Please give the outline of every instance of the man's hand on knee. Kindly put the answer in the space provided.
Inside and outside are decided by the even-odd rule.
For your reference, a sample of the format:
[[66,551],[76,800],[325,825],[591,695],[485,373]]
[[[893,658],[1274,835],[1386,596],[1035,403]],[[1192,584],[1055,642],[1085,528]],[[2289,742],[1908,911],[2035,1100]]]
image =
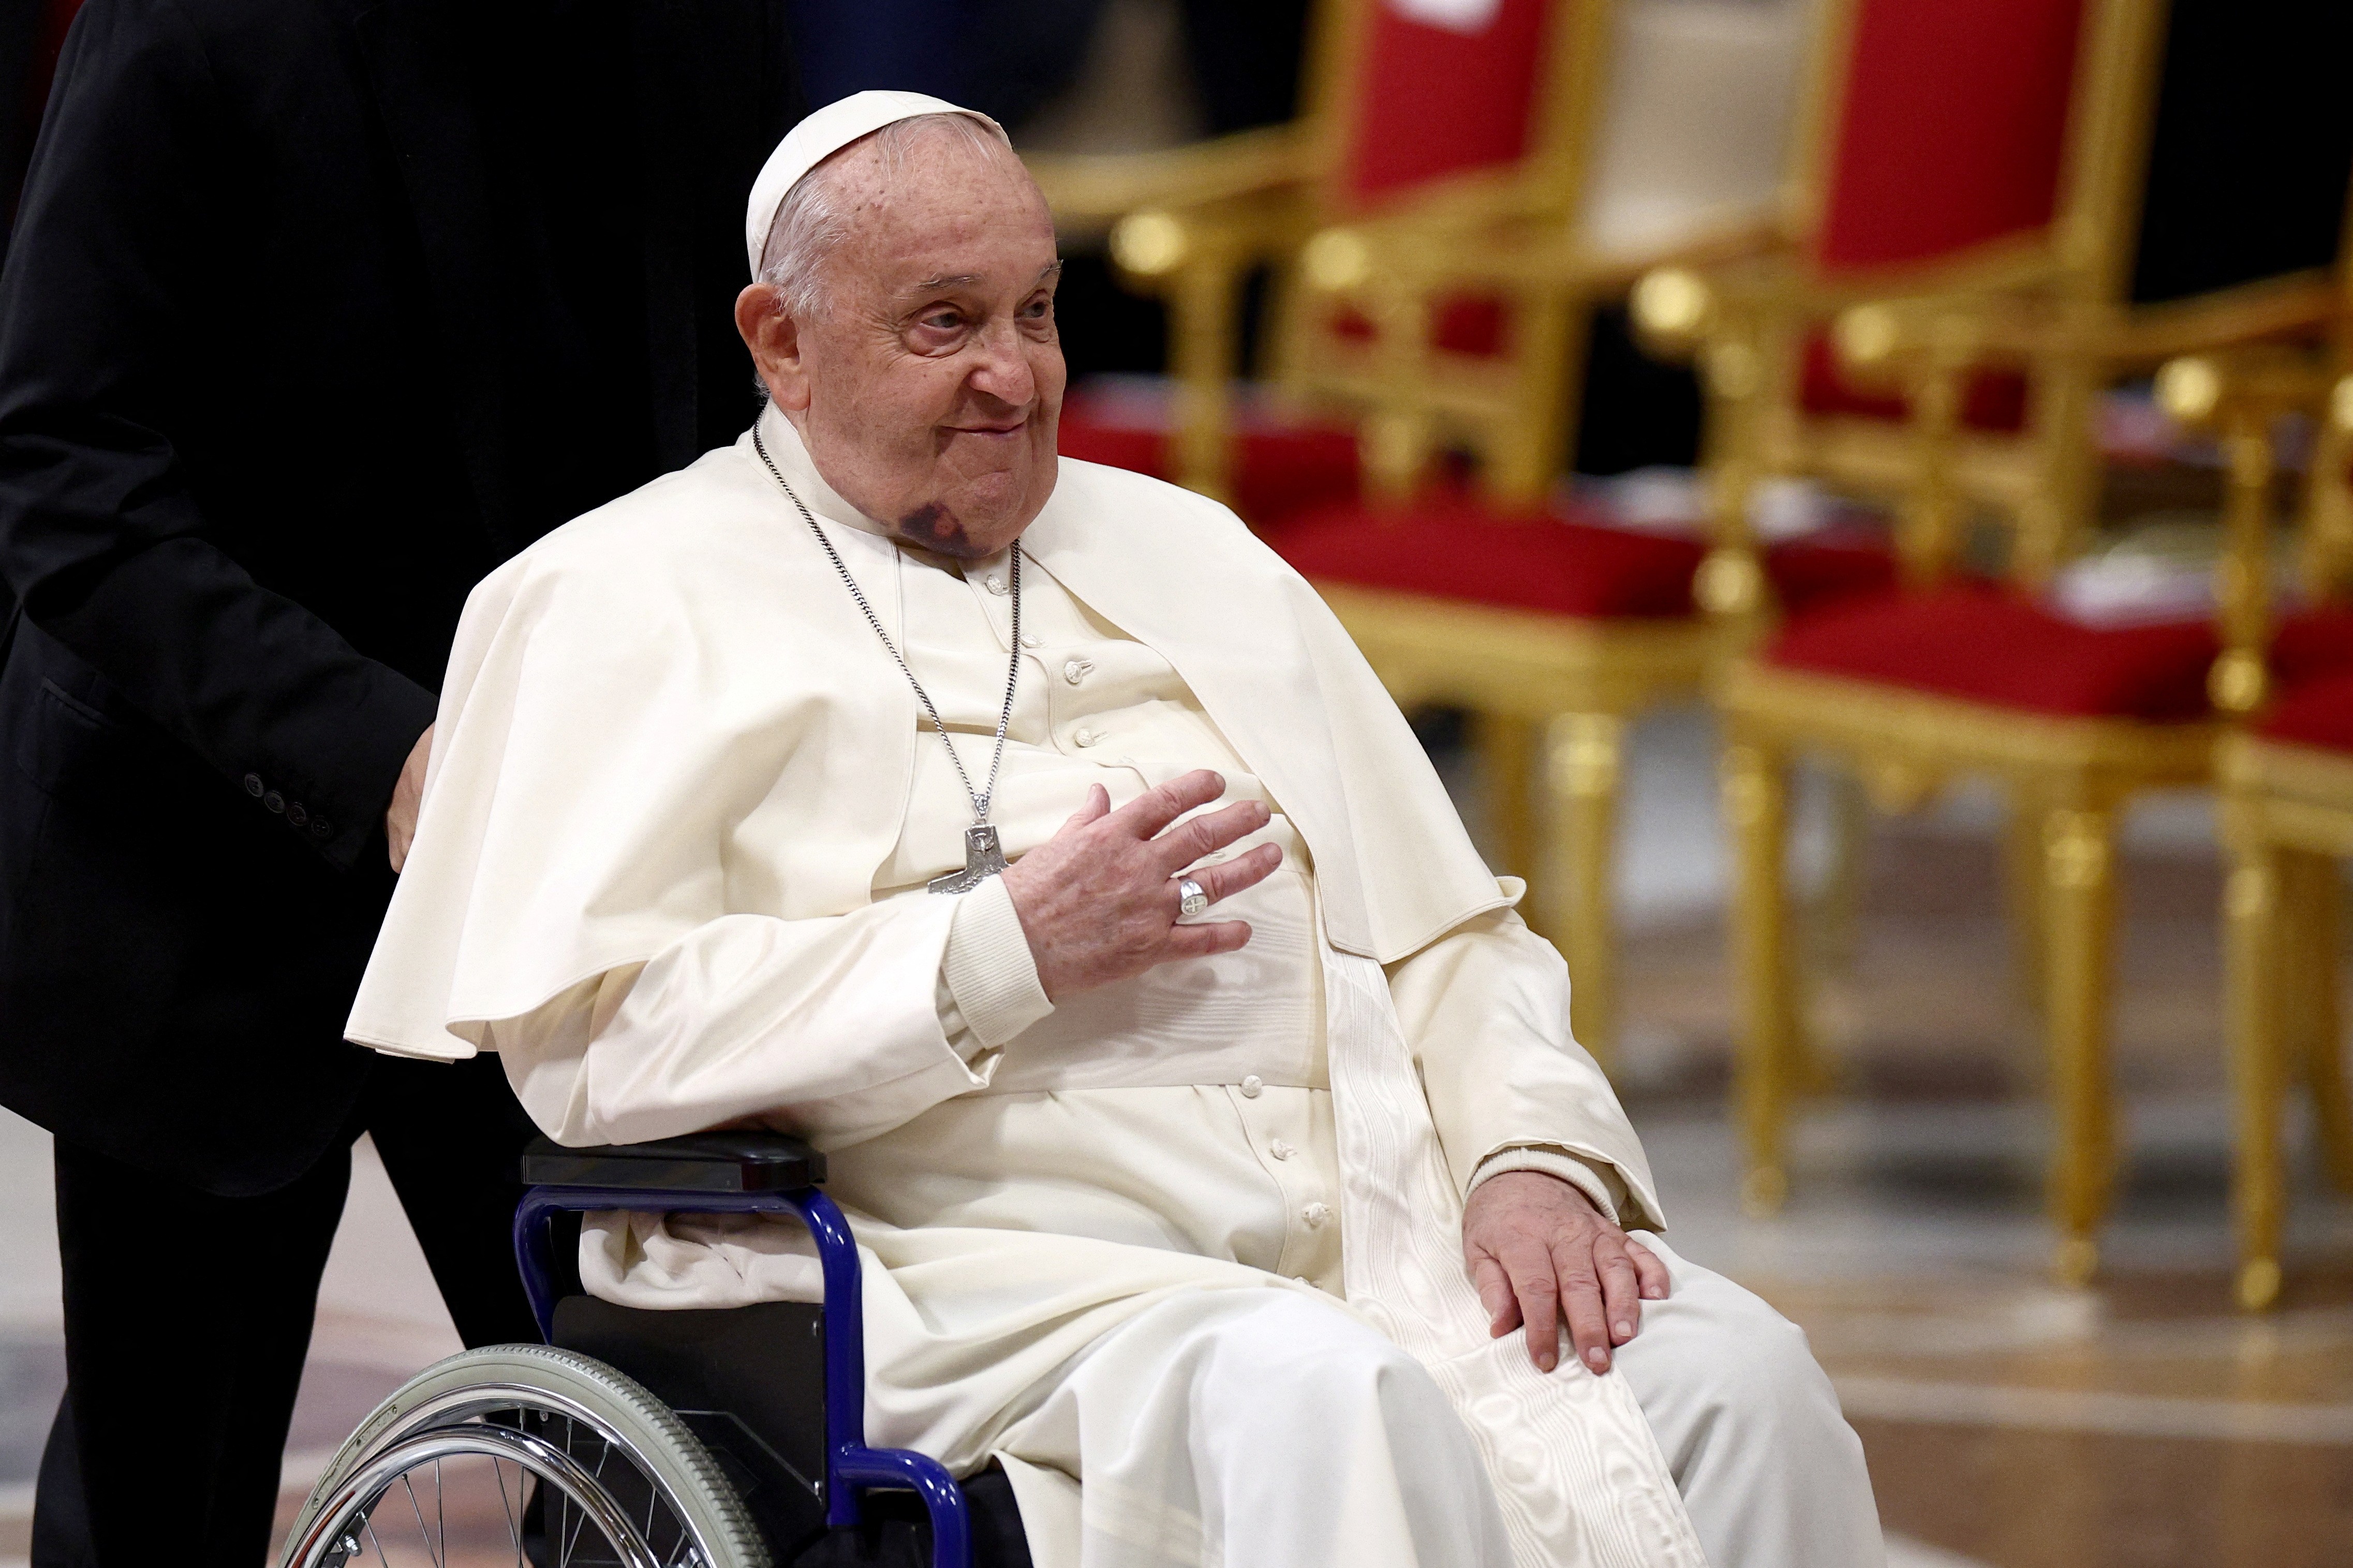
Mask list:
[[1641,1299],[1665,1299],[1670,1279],[1665,1264],[1597,1211],[1582,1191],[1556,1177],[1536,1172],[1505,1172],[1482,1182],[1470,1197],[1463,1226],[1465,1258],[1496,1338],[1525,1323],[1530,1352],[1539,1368],[1549,1373],[1557,1363],[1559,1332],[1564,1321],[1577,1355],[1597,1373],[1609,1370],[1611,1350],[1639,1331]]

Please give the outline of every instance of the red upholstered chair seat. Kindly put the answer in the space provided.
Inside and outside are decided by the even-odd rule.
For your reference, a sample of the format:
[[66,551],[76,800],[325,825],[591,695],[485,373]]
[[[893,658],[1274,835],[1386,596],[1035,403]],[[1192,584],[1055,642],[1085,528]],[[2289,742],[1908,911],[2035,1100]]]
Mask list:
[[1498,514],[1465,498],[1449,496],[1393,511],[1350,506],[1318,510],[1272,532],[1268,540],[1297,571],[1317,581],[1418,594],[1454,601],[1591,618],[1676,616],[1692,613],[1691,580],[1704,550],[1694,540],[1565,521],[1544,513]]
[[2353,753],[2353,669],[2342,669],[2288,689],[2266,716],[2256,731],[2264,739]]
[[[1467,496],[1446,494],[1394,511],[1353,505],[1316,509],[1267,532],[1270,543],[1303,574],[1321,581],[1413,593],[1461,602],[1593,618],[1674,616],[1694,613],[1691,584],[1706,546],[1691,535],[1640,531],[1614,525],[1600,512],[1500,514]],[[1832,539],[1788,541],[1767,552],[1767,571],[1782,603],[1801,609],[1892,586],[1896,573],[1891,553],[1875,543]]]
[[2306,683],[2353,667],[2353,608],[2333,605],[2288,615],[2279,626],[2269,652],[2268,663],[2276,689],[2288,692]]
[[1883,542],[1832,532],[1825,537],[1799,537],[1769,545],[1764,554],[1765,571],[1778,604],[1789,616],[1805,615],[1833,601],[1861,595],[1883,593],[1894,589],[1898,574],[1894,553]]
[[[1237,436],[1232,480],[1236,510],[1255,526],[1265,526],[1310,507],[1353,500],[1358,489],[1359,462],[1355,432],[1345,426],[1246,423]],[[1147,410],[1074,395],[1065,405],[1058,432],[1058,448],[1065,456],[1172,479],[1175,468],[1166,409]]]
[[1766,652],[1767,661],[1779,668],[1897,686],[1969,701],[2045,714],[2164,721],[2196,719],[2208,711],[2204,681],[2218,647],[2211,625],[2202,621],[2095,629],[2062,619],[2031,599],[1994,584],[1963,583],[1923,592],[1892,592],[1836,605],[1792,621]]
[[2297,744],[2353,752],[2353,607],[2329,606],[2286,616],[2274,637],[2268,658],[2276,691],[2275,701],[2255,731],[2263,737]]

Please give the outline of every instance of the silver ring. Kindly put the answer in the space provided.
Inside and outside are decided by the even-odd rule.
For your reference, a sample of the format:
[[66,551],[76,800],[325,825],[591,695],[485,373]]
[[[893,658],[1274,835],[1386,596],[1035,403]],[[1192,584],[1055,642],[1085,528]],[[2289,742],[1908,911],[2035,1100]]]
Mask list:
[[1198,915],[1207,910],[1210,901],[1204,889],[1198,882],[1187,878],[1178,879],[1177,887],[1180,896],[1180,916],[1188,918]]

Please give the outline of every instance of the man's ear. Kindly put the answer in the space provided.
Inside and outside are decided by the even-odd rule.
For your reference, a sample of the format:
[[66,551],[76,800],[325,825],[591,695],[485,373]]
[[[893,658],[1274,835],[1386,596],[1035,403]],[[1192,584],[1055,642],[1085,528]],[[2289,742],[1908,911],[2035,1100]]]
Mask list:
[[754,283],[740,291],[733,310],[736,325],[753,357],[757,371],[777,407],[789,413],[804,412],[810,404],[808,375],[802,355],[799,323],[781,308],[780,289],[768,283]]

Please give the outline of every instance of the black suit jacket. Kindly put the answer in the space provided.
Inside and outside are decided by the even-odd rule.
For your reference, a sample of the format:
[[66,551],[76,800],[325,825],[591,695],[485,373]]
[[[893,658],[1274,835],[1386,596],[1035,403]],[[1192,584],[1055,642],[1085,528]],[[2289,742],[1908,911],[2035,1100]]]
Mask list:
[[536,534],[734,436],[754,411],[748,362],[732,328],[744,193],[798,107],[777,0],[90,0],[61,59],[0,287],[0,571],[19,605],[0,689],[0,1101],[79,1143],[231,1193],[267,1190],[303,1170],[346,1117],[372,1059],[339,1039],[390,886],[381,821],[403,761],[428,722],[457,614],[480,574]]

